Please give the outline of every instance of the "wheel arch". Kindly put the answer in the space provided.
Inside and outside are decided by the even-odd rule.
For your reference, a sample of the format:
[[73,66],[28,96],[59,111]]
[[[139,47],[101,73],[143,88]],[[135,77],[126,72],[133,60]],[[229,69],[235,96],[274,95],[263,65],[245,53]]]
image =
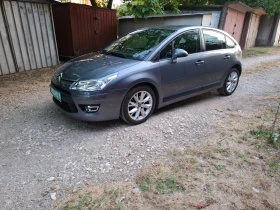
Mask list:
[[231,69],[236,68],[238,70],[239,74],[239,77],[241,75],[242,71],[242,66],[239,64],[235,64],[234,67],[233,65]]
[[153,90],[156,97],[156,101],[155,108],[157,109],[159,104],[160,96],[158,88],[152,83],[148,82],[141,82],[136,84],[135,84],[131,87],[128,89],[127,93],[131,90],[139,86],[147,86],[151,88]]

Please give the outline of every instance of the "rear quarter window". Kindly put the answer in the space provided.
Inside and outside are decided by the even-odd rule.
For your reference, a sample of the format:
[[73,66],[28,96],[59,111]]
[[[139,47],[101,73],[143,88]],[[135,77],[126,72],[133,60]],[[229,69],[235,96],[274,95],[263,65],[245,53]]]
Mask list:
[[226,37],[226,48],[235,48],[236,44],[235,43],[232,39],[227,36]]

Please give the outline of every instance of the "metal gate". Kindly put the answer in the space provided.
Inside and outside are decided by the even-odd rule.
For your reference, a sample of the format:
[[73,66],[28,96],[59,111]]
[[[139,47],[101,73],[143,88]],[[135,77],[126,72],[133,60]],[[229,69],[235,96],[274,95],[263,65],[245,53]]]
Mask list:
[[96,8],[89,6],[70,3],[65,3],[61,4],[55,4],[52,6],[58,47],[59,55],[62,57],[69,58],[100,50],[111,42],[117,38],[117,26],[116,11],[110,9]]
[[[42,3],[39,0],[35,2],[37,3],[24,1],[3,1],[1,5],[0,24],[1,39],[0,50],[0,68],[1,70],[0,75],[5,74],[46,67],[53,66],[58,64],[58,57],[56,43],[52,18],[50,4]],[[5,54],[5,57],[1,56]]]

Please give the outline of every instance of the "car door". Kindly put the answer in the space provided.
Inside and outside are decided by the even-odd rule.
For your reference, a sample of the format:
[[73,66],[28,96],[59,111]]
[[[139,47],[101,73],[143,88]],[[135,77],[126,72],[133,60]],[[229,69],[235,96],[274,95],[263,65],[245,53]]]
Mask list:
[[205,65],[204,80],[204,84],[205,82],[204,88],[209,88],[217,86],[223,82],[222,80],[224,76],[224,73],[230,69],[231,67],[231,58],[233,50],[226,47],[226,37],[223,33],[213,30],[207,29],[203,29],[203,35],[205,48],[204,57]]
[[[201,75],[203,72],[203,65],[204,63],[202,55],[200,54],[201,48],[201,44],[200,33],[199,29],[195,30],[189,30],[179,35],[174,39],[165,47],[161,51],[159,56],[160,60],[161,79],[163,96],[165,101],[171,100],[188,94],[202,89],[202,80]],[[172,53],[174,49],[183,49],[187,51],[189,55],[186,57],[178,58],[176,63],[171,62]]]

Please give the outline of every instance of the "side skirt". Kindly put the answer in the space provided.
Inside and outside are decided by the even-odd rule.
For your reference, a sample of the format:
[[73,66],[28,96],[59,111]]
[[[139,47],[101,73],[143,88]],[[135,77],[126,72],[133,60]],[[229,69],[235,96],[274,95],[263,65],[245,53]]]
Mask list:
[[158,105],[158,108],[162,108],[163,107],[180,101],[185,100],[192,97],[203,94],[204,93],[208,92],[212,90],[217,90],[217,89],[222,87],[223,83],[222,85],[220,81],[218,86],[216,82],[216,85],[212,84],[198,88],[197,88],[187,91],[170,96],[163,98],[163,102]]

